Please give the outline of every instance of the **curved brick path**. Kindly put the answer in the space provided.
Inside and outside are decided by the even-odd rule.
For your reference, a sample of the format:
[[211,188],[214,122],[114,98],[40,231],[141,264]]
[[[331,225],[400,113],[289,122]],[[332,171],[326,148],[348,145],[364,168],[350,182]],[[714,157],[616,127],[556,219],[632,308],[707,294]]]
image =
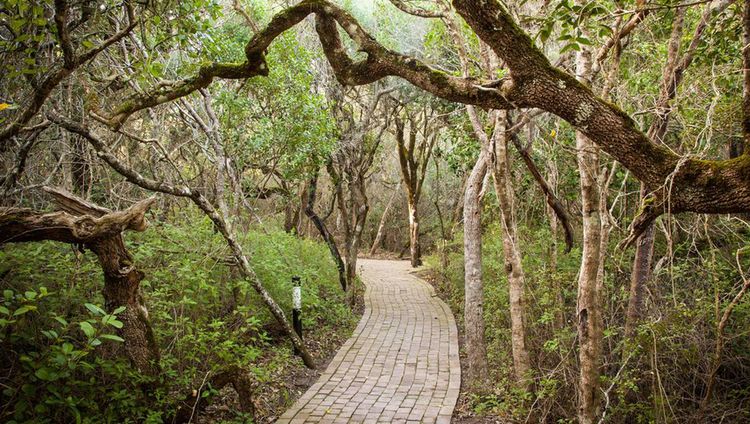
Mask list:
[[352,337],[344,344],[316,383],[287,411],[279,418],[278,423],[309,423],[390,422],[449,423],[458,396],[460,385],[460,368],[455,321],[448,307],[435,295],[431,286],[411,274],[409,263],[404,261],[364,260],[360,261],[360,276],[366,285],[364,314]]

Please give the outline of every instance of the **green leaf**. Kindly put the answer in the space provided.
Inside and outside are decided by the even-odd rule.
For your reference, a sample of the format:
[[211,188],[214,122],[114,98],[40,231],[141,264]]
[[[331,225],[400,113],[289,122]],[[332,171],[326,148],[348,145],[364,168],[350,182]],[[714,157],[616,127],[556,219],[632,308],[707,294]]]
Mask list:
[[55,372],[51,369],[46,367],[43,367],[35,371],[35,376],[41,380],[46,381],[53,381],[57,379],[57,376]]
[[584,37],[580,36],[576,38],[576,40],[579,44],[588,45],[593,45],[593,43],[588,39]]
[[125,306],[121,306],[117,308],[111,313],[114,315],[120,314],[126,310],[126,308]]
[[81,329],[85,334],[89,338],[93,337],[96,332],[96,331],[92,325],[88,322],[84,321],[85,322],[80,322],[79,325]]
[[5,307],[4,306],[0,306],[0,313],[1,313],[5,315],[10,315],[10,314],[9,310]]
[[13,316],[17,316],[25,314],[28,312],[33,311],[37,309],[36,306],[28,305],[24,305],[15,310],[14,314],[13,312]]
[[123,327],[123,322],[116,319],[113,318],[113,319],[108,322],[108,324],[114,327],[119,329]]
[[94,314],[97,315],[105,315],[106,313],[104,310],[99,307],[95,305],[90,303],[85,303],[85,307]]
[[579,51],[582,49],[581,48],[578,44],[574,43],[570,43],[565,46],[560,50],[560,54],[564,53],[572,50]]
[[118,336],[111,334],[103,334],[105,335],[101,335],[101,338],[110,340],[118,342],[124,342],[124,339]]

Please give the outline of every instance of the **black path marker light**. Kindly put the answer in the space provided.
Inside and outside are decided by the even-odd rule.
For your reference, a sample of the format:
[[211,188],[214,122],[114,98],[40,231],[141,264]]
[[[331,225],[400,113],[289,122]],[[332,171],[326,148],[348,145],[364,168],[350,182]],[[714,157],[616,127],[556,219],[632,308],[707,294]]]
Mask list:
[[[301,305],[301,278],[298,276],[293,276],[292,279],[293,286],[292,293],[292,299],[293,309],[292,313],[293,323],[293,327],[298,336],[302,339]],[[294,346],[294,354],[297,355],[299,354],[298,349]]]

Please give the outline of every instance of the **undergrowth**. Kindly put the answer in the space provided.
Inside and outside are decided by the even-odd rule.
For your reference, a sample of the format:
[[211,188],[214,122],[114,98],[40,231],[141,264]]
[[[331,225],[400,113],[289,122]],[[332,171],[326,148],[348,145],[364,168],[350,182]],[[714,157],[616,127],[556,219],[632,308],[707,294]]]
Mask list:
[[[3,296],[0,302],[0,383],[2,390],[0,422],[164,422],[177,404],[193,402],[193,395],[223,404],[217,421],[246,422],[276,413],[294,398],[283,378],[303,366],[293,355],[277,324],[248,282],[241,278],[222,239],[214,232],[210,222],[197,215],[176,223],[156,222],[144,233],[126,233],[125,240],[137,266],[146,276],[142,283],[142,294],[161,354],[158,381],[139,375],[126,361],[106,353],[122,341],[115,332],[123,324],[116,318],[118,311],[108,314],[103,310],[103,276],[94,254],[81,252],[65,244],[48,242],[7,245],[0,249],[0,273]],[[291,315],[291,277],[301,276],[303,284],[303,325],[310,345],[318,356],[323,356],[349,335],[356,321],[338,285],[337,271],[324,245],[276,230],[249,228],[240,238],[261,281],[287,314]],[[273,393],[277,401],[253,399],[254,413],[240,412],[235,399],[205,385],[210,376],[235,367],[250,375],[256,393]]]

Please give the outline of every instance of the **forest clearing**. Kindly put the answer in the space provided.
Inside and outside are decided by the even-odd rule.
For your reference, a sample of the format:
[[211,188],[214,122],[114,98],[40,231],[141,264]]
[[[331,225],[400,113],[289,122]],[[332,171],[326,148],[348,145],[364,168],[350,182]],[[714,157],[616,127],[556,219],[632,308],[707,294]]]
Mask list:
[[0,423],[373,423],[750,423],[750,74],[750,0],[0,0]]

